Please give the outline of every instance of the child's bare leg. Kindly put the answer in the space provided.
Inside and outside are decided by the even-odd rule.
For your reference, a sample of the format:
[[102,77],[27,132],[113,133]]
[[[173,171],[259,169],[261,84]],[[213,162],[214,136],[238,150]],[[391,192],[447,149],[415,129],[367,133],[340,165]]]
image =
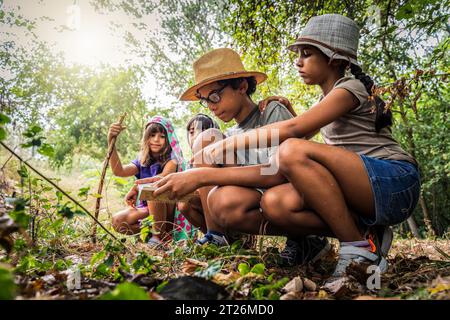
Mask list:
[[365,239],[357,227],[349,207],[354,208],[357,213],[373,217],[374,213],[374,201],[368,176],[363,163],[358,155],[338,147],[329,146],[301,139],[288,139],[280,145],[279,152],[280,170],[292,184],[299,194],[303,195],[308,206],[325,222],[340,241],[356,241]]
[[290,183],[287,183],[268,189],[264,194],[261,201],[261,206],[263,210],[263,216],[274,225],[285,231],[286,235],[295,238],[300,236],[313,235],[328,236],[335,237],[330,229],[322,219],[316,213],[306,208],[304,200]]
[[143,219],[148,216],[148,208],[128,208],[115,214],[112,218],[112,225],[114,229],[118,232],[129,235],[135,234],[140,232],[140,224],[139,220]]
[[196,198],[191,199],[189,203],[178,203],[178,208],[185,218],[196,227],[200,229],[203,233],[206,233],[206,223],[205,218],[203,212],[201,201],[199,197],[194,197]]
[[[208,195],[214,187],[212,185],[207,187],[203,187],[198,189],[199,196],[200,198],[207,230],[212,230],[218,232],[225,233],[222,227],[214,222],[214,218],[211,217],[211,213],[208,207]],[[219,130],[215,129],[208,129],[200,134],[195,140],[193,144],[193,153],[195,154],[200,151],[207,146],[213,143],[221,140],[225,137]],[[194,163],[194,167],[217,167],[211,164],[207,164],[201,161],[203,159],[196,159],[196,162]]]
[[[154,235],[155,236],[162,240],[167,240],[169,236],[167,229],[167,225],[173,222],[173,213],[174,205],[170,205],[170,207],[167,203],[152,201],[148,203],[149,214],[153,215],[154,221],[153,227],[158,234]],[[172,220],[168,220],[171,216]]]
[[166,210],[167,214],[166,216],[165,231],[170,235],[172,231],[174,226],[175,210],[175,204],[170,203],[166,203]]
[[[261,193],[254,189],[235,186],[224,186],[222,187],[216,187],[210,194],[208,198],[208,205],[211,211],[215,224],[220,226],[221,229],[225,231],[232,230],[250,234],[259,234],[261,227],[266,221],[260,211]],[[268,224],[264,233],[274,235],[283,235],[282,230],[272,225]]]

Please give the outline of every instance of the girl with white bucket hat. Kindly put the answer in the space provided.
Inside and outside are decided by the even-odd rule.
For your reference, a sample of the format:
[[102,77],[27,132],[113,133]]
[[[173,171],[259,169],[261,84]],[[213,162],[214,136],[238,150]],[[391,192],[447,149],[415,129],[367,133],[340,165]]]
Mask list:
[[[420,179],[417,162],[411,155],[404,151],[391,134],[392,114],[384,109],[385,104],[380,98],[372,98],[373,80],[362,72],[357,55],[359,29],[356,23],[350,19],[338,14],[328,14],[311,18],[296,41],[288,48],[298,53],[296,65],[300,76],[306,85],[318,85],[323,93],[320,100],[307,111],[292,119],[275,123],[244,133],[239,136],[246,143],[238,146],[231,137],[206,147],[202,152],[203,157],[210,159],[234,150],[264,143],[270,144],[273,137],[278,137],[281,144],[278,150],[279,171],[272,177],[262,176],[260,181],[246,181],[246,173],[252,169],[248,167],[199,170],[169,176],[162,180],[158,192],[170,191],[179,196],[190,192],[202,185],[218,185],[239,184],[249,186],[269,188],[262,197],[261,206],[265,219],[285,233],[289,239],[285,252],[296,260],[298,256],[306,256],[311,249],[296,242],[296,238],[309,235],[335,236],[340,242],[339,261],[332,276],[345,276],[347,267],[352,263],[378,266],[383,273],[387,268],[386,256],[392,239],[392,232],[389,226],[405,221],[411,214],[417,203],[420,190]],[[325,144],[308,141],[320,130]],[[345,76],[348,69],[354,76]],[[270,141],[260,141],[265,137]]]

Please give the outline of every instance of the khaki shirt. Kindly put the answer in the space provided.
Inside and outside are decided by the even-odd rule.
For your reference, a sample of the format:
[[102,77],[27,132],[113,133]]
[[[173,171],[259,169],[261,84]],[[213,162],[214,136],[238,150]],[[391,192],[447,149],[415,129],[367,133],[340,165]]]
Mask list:
[[375,158],[391,160],[402,160],[410,162],[417,165],[416,161],[410,154],[403,150],[397,141],[393,138],[389,127],[382,128],[379,133],[375,131],[375,123],[376,113],[372,111],[372,103],[368,100],[368,94],[366,89],[362,82],[352,77],[343,77],[336,82],[333,89],[338,88],[344,88],[354,95],[361,104],[331,123],[321,128],[321,134],[325,143],[329,145],[338,146],[361,155],[364,155]]

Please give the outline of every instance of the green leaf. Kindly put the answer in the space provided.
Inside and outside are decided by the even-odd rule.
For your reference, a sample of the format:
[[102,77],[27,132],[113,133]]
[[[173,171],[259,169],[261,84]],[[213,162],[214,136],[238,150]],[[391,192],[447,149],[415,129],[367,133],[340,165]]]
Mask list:
[[7,135],[6,130],[2,127],[0,127],[0,141],[5,140]]
[[105,263],[100,263],[95,269],[94,276],[100,278],[109,276],[111,273],[111,268]]
[[241,275],[243,276],[250,272],[250,268],[248,264],[244,263],[240,263],[238,266],[238,270]]
[[89,193],[90,189],[89,185],[88,187],[83,187],[79,189],[78,196],[81,197],[87,197]]
[[36,151],[42,155],[49,157],[53,157],[55,153],[54,148],[50,145],[46,143],[43,143]]
[[35,138],[31,140],[31,146],[35,146],[40,147],[42,145],[42,141],[44,138],[42,137],[38,137],[40,138]]
[[19,175],[19,176],[23,178],[27,178],[28,176],[28,171],[25,166],[21,166],[17,172]]
[[252,270],[251,268],[250,272],[260,275],[264,275],[265,267],[265,265],[261,263],[259,263],[252,267]]
[[152,235],[151,228],[152,227],[145,226],[143,227],[142,227],[140,231],[140,235],[139,235],[142,242],[147,242],[149,237]]
[[167,285],[169,281],[168,280],[164,280],[163,282],[156,287],[155,291],[158,293],[160,293],[163,288]]
[[16,290],[16,286],[14,282],[14,278],[13,273],[9,270],[1,266],[0,267],[0,300],[11,300],[15,298]]
[[71,264],[72,262],[70,260],[66,261],[62,259],[59,259],[54,263],[53,268],[54,269],[58,271],[62,271],[67,269]]
[[133,283],[125,282],[126,283],[119,284],[114,290],[103,295],[98,299],[102,300],[149,300],[149,297],[146,291],[137,285]]
[[0,113],[0,125],[3,125],[11,122],[11,119],[9,117],[2,113]]
[[90,262],[91,266],[95,265],[96,263],[97,262],[104,259],[106,256],[106,251],[103,250],[93,255]]
[[31,218],[25,211],[21,210],[17,211],[15,210],[9,213],[10,217],[14,220],[14,222],[21,226],[22,228],[26,229],[28,226]]
[[63,193],[62,192],[58,190],[58,191],[55,192],[56,196],[58,201],[61,201],[63,196]]
[[139,252],[136,259],[133,261],[132,266],[136,274],[143,274],[147,275],[155,270],[155,263],[159,261],[157,260],[156,260],[145,253],[143,252]]
[[62,216],[69,219],[72,219],[75,213],[73,212],[68,203],[67,203],[63,205],[58,205],[57,208],[57,212]]
[[42,132],[43,130],[40,126],[36,125],[33,125],[32,127],[28,129],[28,131],[35,134],[36,135],[38,133]]
[[60,218],[56,220],[50,225],[50,228],[54,230],[55,231],[59,231],[59,229],[64,222],[64,219]]

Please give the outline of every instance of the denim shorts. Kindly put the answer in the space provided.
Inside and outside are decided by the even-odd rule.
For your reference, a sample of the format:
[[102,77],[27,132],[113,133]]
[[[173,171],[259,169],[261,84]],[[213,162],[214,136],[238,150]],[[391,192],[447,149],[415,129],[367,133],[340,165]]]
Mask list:
[[405,221],[412,213],[418,201],[420,193],[420,176],[418,168],[413,164],[407,161],[389,160],[385,160],[359,155],[363,161],[369,177],[375,202],[375,209],[376,213],[375,218],[370,219],[361,217],[361,221],[366,225],[370,226],[377,225],[394,225]]

